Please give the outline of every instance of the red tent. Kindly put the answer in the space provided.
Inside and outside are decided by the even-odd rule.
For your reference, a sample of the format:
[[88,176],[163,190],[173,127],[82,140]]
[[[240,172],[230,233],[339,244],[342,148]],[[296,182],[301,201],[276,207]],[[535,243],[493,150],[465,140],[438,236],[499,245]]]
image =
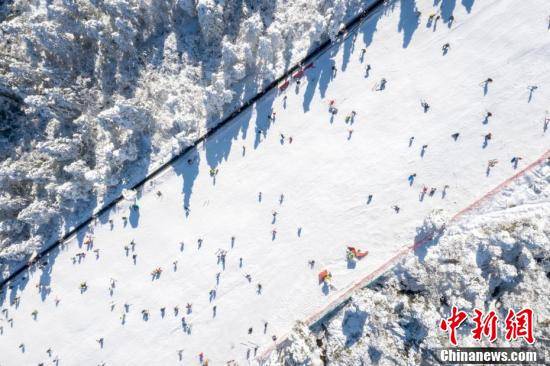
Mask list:
[[360,259],[368,255],[368,251],[363,252],[360,250],[353,247],[348,246],[347,248],[356,258]]

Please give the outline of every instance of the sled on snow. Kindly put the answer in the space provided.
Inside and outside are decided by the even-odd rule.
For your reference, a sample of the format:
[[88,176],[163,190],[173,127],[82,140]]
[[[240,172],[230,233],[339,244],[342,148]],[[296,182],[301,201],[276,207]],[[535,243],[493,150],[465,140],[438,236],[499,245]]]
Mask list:
[[286,80],[278,86],[279,91],[281,91],[281,92],[285,90],[286,90],[290,83],[289,80]]
[[295,79],[300,79],[304,74],[304,69],[301,69],[299,70],[291,76]]

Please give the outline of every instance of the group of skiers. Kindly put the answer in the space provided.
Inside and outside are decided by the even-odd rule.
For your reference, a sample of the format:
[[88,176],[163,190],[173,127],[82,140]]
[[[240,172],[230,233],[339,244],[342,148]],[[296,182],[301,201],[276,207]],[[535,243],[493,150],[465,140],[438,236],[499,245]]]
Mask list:
[[[216,317],[218,309],[216,303],[217,289],[221,281],[221,272],[216,272],[215,277],[215,287],[209,290],[208,295],[209,301],[212,305],[212,318]],[[353,246],[346,246],[345,259],[351,261],[360,260],[368,255],[368,251],[359,249]],[[186,305],[186,316],[181,316],[181,327],[185,333],[191,334],[192,326],[188,318],[192,313],[194,307],[189,301]],[[318,275],[319,283],[329,286],[334,275],[327,269],[323,269]],[[430,187],[423,185],[420,191],[420,202],[426,196],[433,197],[437,191],[437,187]],[[226,264],[227,250],[220,249],[216,253],[217,263],[225,271]],[[123,247],[127,257],[132,251],[132,258],[135,265],[138,256],[135,252],[136,243],[133,239],[129,244]],[[79,252],[71,258],[74,264],[79,263],[86,258],[86,252]],[[338,113],[335,100],[330,100],[328,110],[332,117]],[[314,65],[310,64],[293,75],[294,80],[298,86],[304,70]],[[387,81],[384,77],[374,87],[374,91],[383,91],[386,87]],[[159,265],[151,273],[153,280],[160,279],[163,269]],[[87,250],[93,250],[93,240],[92,236],[85,236],[84,242]],[[356,117],[356,111],[352,110],[345,118],[346,123],[352,125]],[[126,320],[126,315],[130,310],[130,304],[125,303],[121,317],[122,325]],[[208,366],[209,362],[204,353],[200,351],[198,358],[201,365]],[[488,86],[493,82],[493,78],[488,78],[480,84],[483,88],[485,95],[488,91]],[[484,135],[483,148],[487,147],[494,136],[489,132]],[[421,100],[420,104],[424,113],[428,113],[431,107],[426,100]],[[280,133],[281,144],[288,141],[292,145],[293,137]],[[490,159],[487,166],[487,176],[491,168],[497,166],[498,160]],[[110,278],[109,289],[111,297],[116,286],[116,279]],[[87,292],[88,288],[87,281],[82,281],[79,286],[81,293]],[[149,320],[150,314],[148,309],[142,309],[141,312],[143,320]],[[410,187],[414,184],[417,174],[413,173],[407,177]],[[276,118],[276,111],[270,111],[267,119],[273,123]],[[516,169],[522,157],[514,156],[511,161]],[[483,124],[488,124],[493,114],[487,110]],[[279,213],[273,209],[271,224],[275,225]],[[447,54],[450,49],[450,43],[445,43],[442,47],[443,55]],[[428,148],[428,144],[423,144],[420,151],[420,156],[424,157]],[[262,283],[256,283],[256,293],[261,296],[263,289]],[[271,230],[272,241],[277,239],[277,229],[274,225]],[[248,284],[252,284],[252,276],[249,272],[243,275]],[[213,167],[209,172],[211,177],[215,179],[219,171]],[[105,338],[101,337],[96,340],[100,348],[104,347]],[[444,185],[441,191],[442,198],[444,198],[450,185]],[[312,270],[316,264],[315,259],[309,259],[307,263]],[[174,317],[179,317],[179,308],[176,304],[173,308]],[[160,307],[160,317],[164,318],[166,314],[166,307]],[[268,329],[268,322],[264,320],[262,333],[266,334]],[[450,136],[456,142],[460,136],[460,132],[456,132]],[[197,249],[200,250],[204,241],[200,237],[197,241]],[[544,127],[546,131],[550,122],[550,117],[545,117]],[[372,69],[371,65],[367,64],[365,70],[366,78]],[[338,69],[333,65],[331,69],[331,76],[335,77]],[[402,209],[397,205],[390,206],[397,214]],[[371,204],[374,195],[369,193],[366,204]],[[283,92],[288,85],[288,80],[278,88]],[[253,325],[247,329],[247,335],[252,335],[254,331]],[[532,86],[528,88],[531,95],[536,90],[538,86]],[[172,262],[174,271],[178,270],[178,260]],[[36,321],[38,315],[38,311],[34,310],[31,314]],[[409,148],[413,145],[415,136],[409,138]],[[285,194],[280,194],[279,204],[283,204]],[[231,236],[231,249],[235,244],[235,236]],[[239,257],[239,268],[243,268],[243,258]],[[183,350],[176,350],[181,362]],[[258,202],[262,201],[262,192],[258,192]],[[353,129],[349,129],[348,140],[352,137]],[[24,352],[25,346],[22,342],[18,347]],[[180,251],[184,250],[184,243],[180,241]],[[161,198],[162,194],[159,189],[156,193],[157,197]],[[363,59],[366,50],[362,48],[361,59]],[[2,309],[3,315],[8,316],[7,309]],[[99,258],[99,249],[94,249],[97,258]],[[51,357],[53,352],[48,347],[47,353]],[[257,133],[265,135],[265,131],[258,129]],[[283,101],[286,109],[287,99],[284,95]],[[128,219],[123,215],[122,219],[125,225]],[[187,216],[190,210],[186,205],[185,209]],[[55,302],[57,307],[60,300],[56,297]],[[114,221],[110,218],[109,223],[113,227]],[[271,339],[276,342],[277,336],[273,335]],[[437,19],[433,14],[429,20]],[[138,209],[137,205],[133,205],[131,209]],[[111,309],[115,308],[115,304],[111,302]],[[299,237],[302,228],[297,229]],[[57,363],[59,359],[55,358],[53,363]],[[187,163],[191,164],[193,160],[189,159]],[[243,145],[243,156],[246,150]],[[4,328],[0,327],[0,335]],[[45,290],[38,285],[39,290]]]

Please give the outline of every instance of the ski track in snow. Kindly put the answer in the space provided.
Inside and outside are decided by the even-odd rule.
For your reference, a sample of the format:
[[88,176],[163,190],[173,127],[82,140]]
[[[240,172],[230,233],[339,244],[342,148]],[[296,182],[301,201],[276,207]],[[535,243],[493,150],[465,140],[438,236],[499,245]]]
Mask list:
[[[191,165],[185,156],[140,195],[138,212],[129,210],[129,204],[121,205],[93,228],[94,246],[86,251],[83,232],[49,255],[49,263],[43,270],[35,268],[28,280],[19,280],[2,300],[9,315],[1,315],[0,360],[1,365],[37,364],[49,360],[46,350],[50,347],[62,364],[179,364],[177,350],[182,349],[183,364],[197,364],[199,351],[215,365],[233,360],[246,363],[247,350],[258,344],[260,351],[272,343],[271,336],[286,334],[295,322],[324,307],[353,282],[367,275],[414,240],[416,229],[428,213],[438,207],[454,214],[516,172],[509,160],[514,156],[522,156],[518,170],[548,150],[547,136],[542,129],[550,78],[549,49],[543,21],[549,5],[541,0],[524,8],[515,8],[510,0],[495,2],[476,2],[470,14],[457,5],[451,29],[440,21],[436,31],[425,26],[432,2],[418,4],[422,16],[407,48],[403,48],[403,34],[396,31],[400,13],[398,5],[365,21],[358,32],[324,54],[306,74],[298,90],[293,82],[288,89],[285,109],[282,95],[269,94],[251,109],[200,146]],[[369,251],[368,256],[349,269],[344,256],[347,244]],[[319,271],[326,268],[332,272],[335,290],[323,291],[316,278]],[[438,188],[434,196],[418,200],[423,185]],[[217,263],[216,252],[221,249],[228,251],[225,271]],[[135,239],[136,265],[123,248]],[[362,63],[359,58],[365,40],[374,37]],[[526,87],[530,84],[540,85],[528,104]],[[333,98],[338,111],[331,121],[327,102]],[[489,77],[494,80],[484,97],[480,82]],[[181,331],[181,316],[193,327],[190,335]],[[384,91],[371,90],[383,78],[388,80]],[[120,320],[125,302],[131,305],[124,324]],[[87,254],[79,265],[71,260],[79,251]],[[160,266],[164,270],[158,279],[152,280],[151,271]],[[344,120],[353,109],[358,112],[352,125]],[[486,176],[488,159],[500,161]],[[110,277],[117,280],[112,296],[108,293]],[[452,47],[444,57],[440,46],[447,41]],[[220,169],[214,180],[208,173],[211,165]],[[491,131],[493,137],[483,149],[483,136]],[[36,284],[50,285],[50,292],[37,291]],[[431,105],[425,114],[420,105],[421,98]],[[487,124],[482,123],[486,109],[493,113]],[[271,108],[276,112],[275,122],[266,120]],[[85,280],[89,289],[81,294],[78,285]],[[193,303],[193,313],[186,315],[185,303]],[[336,77],[330,77],[332,61],[338,68]],[[210,303],[208,291],[216,288],[216,298]],[[142,320],[142,309],[149,309],[149,321]],[[407,178],[412,172],[418,174],[410,187]],[[366,63],[373,67],[368,77],[364,77]],[[440,195],[444,185],[449,185],[445,199]],[[461,132],[457,142],[450,137],[453,132]],[[256,294],[256,284],[262,283],[262,294]],[[307,266],[310,259],[317,261],[313,270]],[[189,217],[185,216],[184,205],[191,207]],[[167,307],[164,319],[160,314],[160,307]],[[172,261],[178,260],[177,271],[172,270]],[[248,273],[253,277],[250,284],[243,276]],[[177,317],[172,310],[176,304],[180,309]],[[423,157],[420,146],[429,145]],[[373,194],[372,202],[366,205],[368,194]],[[400,205],[397,215],[391,205]],[[205,240],[198,250],[197,239]],[[96,342],[103,336],[103,348]],[[30,314],[37,309],[36,321]],[[416,137],[409,148],[409,137]],[[93,249],[100,249],[97,260]],[[273,227],[278,232],[272,241]],[[213,318],[212,305],[218,308]],[[221,273],[219,286],[215,275]],[[113,219],[112,231],[107,220]],[[122,216],[129,216],[124,226]],[[278,213],[273,222],[272,210]]]

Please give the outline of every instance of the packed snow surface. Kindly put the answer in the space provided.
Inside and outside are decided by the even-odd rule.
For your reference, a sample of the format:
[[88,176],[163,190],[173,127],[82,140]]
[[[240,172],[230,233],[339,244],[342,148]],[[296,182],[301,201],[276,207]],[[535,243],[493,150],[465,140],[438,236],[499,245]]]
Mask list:
[[[548,4],[541,0],[519,9],[509,0],[468,3],[454,7],[443,1],[439,19],[432,1],[392,3],[376,12],[360,28],[319,58],[297,85],[295,81],[280,95],[273,91],[136,195],[138,207],[132,208],[132,192],[126,192],[127,201],[61,247],[1,295],[2,308],[1,365],[35,364],[49,360],[47,349],[64,364],[179,364],[198,364],[201,351],[214,366],[234,360],[242,365],[271,347],[273,335],[282,339],[296,321],[321,310],[354,282],[366,276],[415,239],[418,229],[433,209],[441,209],[451,216],[548,151],[548,138],[544,123],[550,74],[547,20]],[[348,245],[370,252],[362,261],[347,262],[345,250]],[[333,274],[331,286],[318,284],[318,273],[325,268]],[[186,303],[193,304],[187,315]],[[489,168],[489,160],[499,162]]]

